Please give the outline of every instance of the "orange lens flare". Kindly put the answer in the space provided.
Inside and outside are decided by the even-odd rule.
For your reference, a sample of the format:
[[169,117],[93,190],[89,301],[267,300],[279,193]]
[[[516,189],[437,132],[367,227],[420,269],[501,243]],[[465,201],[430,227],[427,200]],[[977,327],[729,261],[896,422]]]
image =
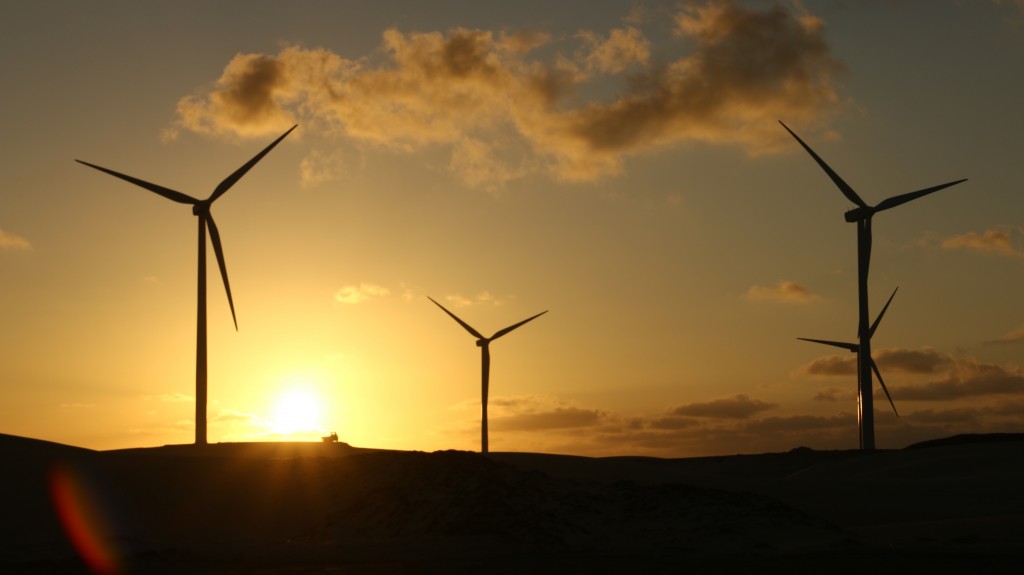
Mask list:
[[67,465],[58,464],[51,470],[49,483],[51,499],[66,535],[83,561],[92,573],[99,575],[115,575],[122,572],[113,544],[109,539],[109,532],[92,496],[79,473]]

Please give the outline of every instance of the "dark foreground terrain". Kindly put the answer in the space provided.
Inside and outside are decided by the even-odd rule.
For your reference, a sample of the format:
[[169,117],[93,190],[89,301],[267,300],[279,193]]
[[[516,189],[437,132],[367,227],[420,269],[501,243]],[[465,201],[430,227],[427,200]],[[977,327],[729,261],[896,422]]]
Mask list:
[[1024,560],[1024,435],[957,437],[905,449],[873,452],[795,450],[787,453],[687,459],[593,458],[519,453],[477,454],[462,452],[419,453],[357,449],[343,444],[295,443],[218,444],[100,452],[0,434],[0,502],[0,573],[574,573],[581,572],[764,573],[1019,573]]

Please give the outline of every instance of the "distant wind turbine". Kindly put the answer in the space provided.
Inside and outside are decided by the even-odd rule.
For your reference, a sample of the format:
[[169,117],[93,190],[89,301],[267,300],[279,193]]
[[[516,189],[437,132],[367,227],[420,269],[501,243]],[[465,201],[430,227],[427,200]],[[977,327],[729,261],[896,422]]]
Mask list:
[[[860,360],[860,345],[856,343],[839,342],[833,341],[808,338],[797,338],[797,339],[845,349],[858,354],[858,364]],[[874,373],[878,378],[882,388],[886,395],[895,414],[899,417],[898,411],[896,409],[890,394],[885,384],[881,374],[873,357],[868,356],[867,359]],[[869,340],[874,334],[881,320],[889,306],[898,289],[896,288],[874,322],[870,327],[868,331]],[[860,428],[863,429],[862,409],[858,404],[858,423]],[[858,396],[858,402],[862,399]]]
[[485,337],[472,327],[436,301],[428,297],[428,298],[450,316],[473,336],[477,338],[476,345],[481,348],[482,358],[482,408],[481,449],[483,454],[488,454],[488,427],[487,410],[489,387],[489,371],[490,361],[489,344],[493,341],[546,313],[548,309],[544,311],[517,323],[495,332],[490,338]]
[[200,200],[186,194],[102,167],[76,159],[77,162],[139,186],[175,202],[192,205],[192,214],[198,217],[198,271],[196,379],[196,420],[195,441],[196,445],[205,445],[207,441],[207,332],[206,309],[206,233],[208,229],[223,281],[236,330],[237,322],[219,233],[210,211],[212,204],[227,191],[282,140],[298,126],[293,126],[254,157],[222,181],[207,199]]
[[872,389],[872,375],[870,347],[868,295],[868,276],[872,242],[871,229],[871,221],[874,214],[966,181],[962,179],[924,189],[887,198],[874,206],[869,205],[801,139],[785,124],[785,123],[779,122],[813,158],[846,197],[857,206],[845,213],[846,222],[857,223],[859,319],[858,326],[859,351],[858,356],[858,383],[861,429],[860,444],[862,449],[873,450],[875,446]]

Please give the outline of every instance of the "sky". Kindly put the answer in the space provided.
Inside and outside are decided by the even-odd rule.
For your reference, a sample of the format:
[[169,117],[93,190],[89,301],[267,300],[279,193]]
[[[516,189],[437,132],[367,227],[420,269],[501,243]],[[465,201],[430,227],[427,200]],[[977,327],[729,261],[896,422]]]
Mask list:
[[208,253],[209,441],[315,440],[331,431],[355,446],[420,450],[479,449],[480,355],[472,336],[428,300],[430,296],[486,335],[547,309],[546,314],[491,344],[490,450],[675,457],[857,447],[855,355],[795,338],[856,339],[856,228],[842,219],[850,203],[777,121],[785,121],[868,202],[962,178],[968,182],[876,215],[869,289],[872,318],[897,286],[899,290],[871,344],[900,417],[875,389],[877,446],[888,449],[958,433],[1014,432],[1024,427],[1024,303],[1024,172],[1019,168],[1024,141],[1024,1],[868,1],[526,2],[5,2],[0,7],[0,313],[0,432],[101,449],[190,443],[195,435],[196,225],[189,208],[77,163],[84,160],[204,199],[220,181],[293,125],[299,126],[214,204],[239,324],[236,332],[211,249]]

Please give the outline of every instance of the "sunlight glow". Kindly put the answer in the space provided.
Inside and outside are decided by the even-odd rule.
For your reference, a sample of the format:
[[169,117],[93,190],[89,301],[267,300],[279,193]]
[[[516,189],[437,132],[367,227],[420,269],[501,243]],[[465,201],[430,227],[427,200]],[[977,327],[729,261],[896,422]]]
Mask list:
[[319,432],[321,425],[321,415],[320,403],[316,395],[307,389],[299,388],[290,388],[281,395],[276,401],[273,419],[271,423],[273,432],[283,434],[293,434],[301,432],[315,431]]

